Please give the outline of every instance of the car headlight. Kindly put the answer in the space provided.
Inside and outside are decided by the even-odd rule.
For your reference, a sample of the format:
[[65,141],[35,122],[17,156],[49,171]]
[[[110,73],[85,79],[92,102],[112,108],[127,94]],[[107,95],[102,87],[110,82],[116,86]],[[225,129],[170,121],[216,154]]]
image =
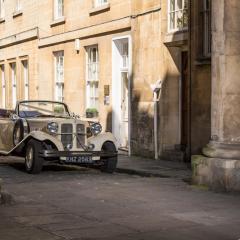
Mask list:
[[102,129],[102,127],[100,123],[93,123],[90,125],[90,129],[93,135],[97,135],[101,133]]
[[54,122],[50,122],[52,123],[48,123],[47,128],[50,133],[57,133],[58,129],[58,123]]

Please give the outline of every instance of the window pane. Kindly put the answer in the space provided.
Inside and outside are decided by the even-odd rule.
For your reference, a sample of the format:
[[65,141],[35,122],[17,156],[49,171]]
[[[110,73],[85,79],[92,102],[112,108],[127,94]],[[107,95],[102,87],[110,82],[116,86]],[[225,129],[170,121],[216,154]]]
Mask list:
[[5,14],[4,0],[0,0],[0,17],[3,18],[4,18]]
[[17,82],[16,75],[16,63],[12,63],[10,64],[11,72],[11,76],[12,92],[12,108],[15,108],[17,99],[17,93],[16,89],[17,85],[16,87]]
[[189,10],[185,9],[183,11],[183,16],[182,17],[183,19],[182,24],[183,22],[183,27],[187,27],[188,25],[188,11]]
[[63,101],[64,92],[63,94],[64,88],[64,52],[62,51],[60,51],[55,53],[55,84],[56,82],[55,89],[55,99],[58,101]]
[[88,72],[87,79],[87,108],[94,108],[98,109],[98,65],[98,48],[96,47],[89,47],[87,50],[88,57],[87,62],[87,74]]
[[5,82],[5,72],[4,65],[1,65],[0,68],[0,74],[1,82],[2,94],[1,98],[2,97],[1,101],[2,103],[1,105],[4,109],[6,106],[6,97]]
[[170,0],[170,11],[174,11],[175,9],[175,0]]
[[64,13],[64,1],[62,0],[55,0],[54,3],[55,3],[54,6],[54,14],[55,12],[54,16],[56,20],[57,19],[63,17]]
[[22,10],[21,9],[21,0],[16,0],[16,11]]
[[184,1],[184,5],[183,8],[187,9],[188,7],[188,0],[182,0]]
[[184,8],[182,6],[182,0],[176,0],[176,6],[177,4],[176,9],[177,10]]
[[183,12],[182,11],[178,11],[177,13],[176,11],[177,19],[177,28],[180,29],[183,27]]
[[170,29],[175,29],[175,13],[170,13]]
[[107,3],[109,1],[107,0],[95,0],[95,7],[101,6]]

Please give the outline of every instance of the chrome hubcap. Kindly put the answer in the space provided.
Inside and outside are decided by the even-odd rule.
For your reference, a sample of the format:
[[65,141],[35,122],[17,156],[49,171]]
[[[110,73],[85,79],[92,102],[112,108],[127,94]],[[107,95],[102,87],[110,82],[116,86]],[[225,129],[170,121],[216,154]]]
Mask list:
[[28,169],[31,169],[33,162],[33,147],[31,146],[29,147],[28,148],[26,154],[26,165]]

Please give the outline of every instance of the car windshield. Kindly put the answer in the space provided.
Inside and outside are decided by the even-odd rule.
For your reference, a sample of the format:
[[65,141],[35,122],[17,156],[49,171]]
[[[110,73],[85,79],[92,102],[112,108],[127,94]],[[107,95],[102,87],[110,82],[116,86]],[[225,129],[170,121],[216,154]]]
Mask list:
[[52,101],[47,102],[43,101],[31,101],[29,102],[20,102],[18,106],[19,117],[24,118],[46,117],[69,117],[70,115],[68,110],[65,104],[56,102],[50,102]]

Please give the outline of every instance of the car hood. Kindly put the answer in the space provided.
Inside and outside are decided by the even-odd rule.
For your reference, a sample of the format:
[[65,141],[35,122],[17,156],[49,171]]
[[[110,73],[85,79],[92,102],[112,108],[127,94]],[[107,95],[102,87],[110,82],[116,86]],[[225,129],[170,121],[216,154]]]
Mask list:
[[30,132],[33,131],[46,131],[47,125],[48,123],[55,122],[59,124],[59,125],[64,124],[83,124],[86,126],[88,126],[88,122],[87,121],[83,121],[79,119],[71,118],[60,118],[46,117],[43,117],[39,118],[35,118],[27,119],[28,125],[29,123]]

